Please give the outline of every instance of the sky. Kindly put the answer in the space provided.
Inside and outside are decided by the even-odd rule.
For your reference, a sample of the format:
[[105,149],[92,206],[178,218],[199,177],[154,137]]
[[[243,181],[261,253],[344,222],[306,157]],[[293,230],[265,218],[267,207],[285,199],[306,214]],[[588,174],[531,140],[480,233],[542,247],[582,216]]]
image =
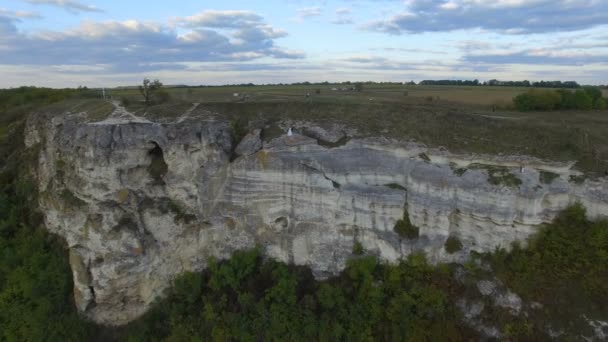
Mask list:
[[608,0],[312,0],[214,1],[198,0],[160,1],[118,0],[0,0],[0,88],[28,85],[59,87],[108,87],[137,84],[145,77],[161,80],[166,84],[208,85],[250,83],[255,84],[336,81],[419,81],[425,79],[531,80],[574,80],[583,84],[608,84]]

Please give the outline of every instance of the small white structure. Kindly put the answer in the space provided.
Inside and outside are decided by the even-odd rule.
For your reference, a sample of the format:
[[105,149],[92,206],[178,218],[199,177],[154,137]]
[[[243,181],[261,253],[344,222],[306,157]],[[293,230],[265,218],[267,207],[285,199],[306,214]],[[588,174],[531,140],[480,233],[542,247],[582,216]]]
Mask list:
[[233,97],[238,97],[239,95],[239,93],[233,93]]
[[288,130],[287,134],[288,136],[292,136],[293,134],[291,126]]

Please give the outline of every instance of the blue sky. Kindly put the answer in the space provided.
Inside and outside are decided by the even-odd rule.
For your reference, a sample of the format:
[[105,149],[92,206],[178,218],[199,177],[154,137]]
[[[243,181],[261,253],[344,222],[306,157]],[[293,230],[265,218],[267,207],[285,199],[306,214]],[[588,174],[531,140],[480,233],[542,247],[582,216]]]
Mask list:
[[319,1],[281,0],[247,1],[225,0],[221,1],[57,0],[1,0],[0,12],[0,87],[35,85],[59,87],[85,85],[92,87],[137,84],[143,77],[158,78],[168,84],[194,84],[265,83],[313,81],[403,81],[429,79],[575,80],[587,84],[608,84],[608,0],[363,0]]

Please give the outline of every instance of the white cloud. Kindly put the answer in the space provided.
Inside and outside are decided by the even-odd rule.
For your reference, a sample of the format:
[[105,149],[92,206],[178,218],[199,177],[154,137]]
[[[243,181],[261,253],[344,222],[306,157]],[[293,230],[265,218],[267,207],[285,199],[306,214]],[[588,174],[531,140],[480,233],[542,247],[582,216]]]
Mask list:
[[28,34],[17,32],[15,24],[16,19],[5,19],[0,12],[0,50],[0,64],[69,65],[104,65],[106,71],[142,70],[182,68],[179,63],[195,61],[216,61],[249,60],[267,57],[278,59],[304,58],[304,52],[287,50],[276,45],[275,40],[288,35],[285,31],[268,25],[259,14],[247,11],[205,11],[192,16],[172,19],[171,23],[145,22],[135,20],[98,22],[92,21],[84,21],[77,27],[62,31],[45,31]]
[[94,6],[81,3],[77,1],[71,0],[21,0],[30,4],[39,5],[49,5],[59,7],[71,12],[75,13],[80,12],[103,12],[103,10]]
[[364,26],[368,29],[393,34],[427,32],[443,32],[464,29],[472,29],[477,28],[509,34],[519,34],[570,31],[574,31],[602,25],[608,24],[608,1],[591,0],[449,0],[407,0],[402,11],[386,19],[373,21]]
[[321,8],[319,7],[308,7],[306,8],[301,8],[297,9],[297,14],[299,18],[305,18],[309,17],[320,16],[322,12]]

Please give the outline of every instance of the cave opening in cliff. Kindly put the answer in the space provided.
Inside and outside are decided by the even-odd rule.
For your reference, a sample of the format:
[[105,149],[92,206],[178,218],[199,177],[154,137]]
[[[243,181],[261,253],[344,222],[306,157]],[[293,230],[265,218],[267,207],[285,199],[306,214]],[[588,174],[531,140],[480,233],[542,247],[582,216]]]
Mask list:
[[163,178],[166,174],[168,170],[168,166],[164,158],[164,154],[162,149],[157,142],[151,141],[150,143],[155,146],[148,151],[151,161],[147,169],[150,176],[153,180],[154,184],[163,185],[165,184]]

